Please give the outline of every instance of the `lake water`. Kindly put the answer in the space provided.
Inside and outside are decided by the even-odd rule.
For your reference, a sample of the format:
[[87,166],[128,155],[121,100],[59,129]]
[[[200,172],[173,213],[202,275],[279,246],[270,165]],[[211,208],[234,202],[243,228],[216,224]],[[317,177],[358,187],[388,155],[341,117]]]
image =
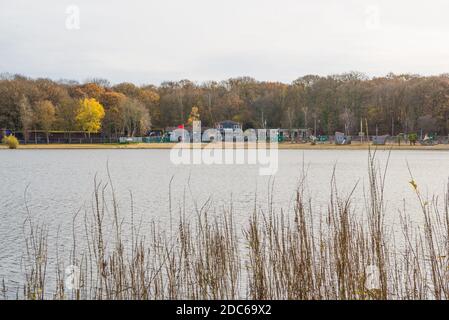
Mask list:
[[[126,214],[130,211],[130,196],[132,192],[135,215],[140,217],[144,224],[154,220],[167,228],[169,224],[169,203],[175,213],[184,208],[187,214],[194,214],[194,202],[199,207],[210,198],[213,210],[219,211],[232,204],[236,222],[240,225],[244,225],[255,208],[267,209],[270,188],[275,208],[287,210],[294,206],[295,191],[303,172],[307,173],[307,193],[313,197],[313,205],[325,211],[329,197],[329,188],[334,166],[340,195],[348,194],[357,182],[358,184],[354,197],[354,204],[362,210],[364,206],[363,190],[368,181],[368,152],[348,150],[279,150],[279,170],[274,177],[259,176],[259,168],[254,165],[175,165],[170,162],[170,150],[0,150],[0,281],[3,277],[8,285],[18,285],[22,280],[21,258],[23,257],[24,243],[23,223],[27,216],[26,206],[35,221],[44,222],[49,226],[49,244],[56,238],[70,246],[72,219],[76,211],[90,208],[95,177],[102,182],[108,182],[107,166],[119,201],[120,210]],[[387,205],[387,218],[393,225],[400,209],[405,207],[413,220],[420,222],[420,214],[416,197],[409,183],[410,179],[407,161],[423,195],[443,197],[449,175],[449,151],[391,151],[385,190]],[[376,160],[382,168],[386,164],[388,151],[377,151]]]

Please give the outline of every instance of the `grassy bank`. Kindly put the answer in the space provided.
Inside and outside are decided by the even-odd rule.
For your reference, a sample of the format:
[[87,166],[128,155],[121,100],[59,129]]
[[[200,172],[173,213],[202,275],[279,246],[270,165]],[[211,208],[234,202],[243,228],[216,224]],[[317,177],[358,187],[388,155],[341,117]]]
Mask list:
[[[120,212],[111,179],[103,183],[95,182],[92,204],[84,213],[76,213],[73,217],[73,231],[69,259],[48,249],[48,227],[29,217],[24,224],[26,243],[23,260],[26,282],[17,290],[19,298],[32,299],[250,299],[449,299],[449,193],[443,201],[424,199],[412,177],[410,187],[416,194],[416,199],[421,208],[422,224],[412,224],[409,212],[393,213],[401,216],[400,228],[402,241],[398,241],[385,219],[386,212],[383,192],[385,183],[389,183],[387,171],[374,165],[374,157],[370,155],[368,162],[369,183],[366,187],[365,207],[352,205],[352,194],[341,196],[334,176],[332,180],[327,209],[320,211],[314,205],[314,199],[306,196],[307,179],[300,181],[293,210],[287,213],[274,206],[267,196],[268,208],[247,212],[247,224],[235,225],[232,204],[215,213],[210,202],[194,209],[194,214],[189,216],[182,206],[176,211],[170,203],[166,215],[170,215],[170,227],[162,229],[154,222],[148,232],[142,233],[132,205],[126,213]],[[75,289],[67,288],[67,276],[64,272],[68,265],[79,266],[80,272]],[[57,269],[55,274],[49,274],[50,264]],[[77,221],[81,223],[82,229],[74,228]],[[128,217],[125,224],[122,216]]]
[[[279,149],[284,150],[368,150],[374,148],[381,150],[449,150],[449,144],[442,144],[431,146],[424,146],[420,145],[412,146],[405,144],[398,145],[396,144],[388,144],[384,146],[376,146],[366,143],[360,143],[354,142],[350,145],[320,144],[312,145],[308,143],[301,144],[297,143],[288,143],[286,142],[278,144]],[[33,150],[34,149],[171,149],[177,144],[173,143],[147,143],[125,144],[115,144],[36,144],[19,145],[19,149]],[[240,144],[236,143],[232,145],[237,148],[252,148],[255,146],[251,144]],[[202,147],[209,146],[214,146],[214,148],[221,148],[222,144],[201,144]],[[0,149],[7,149],[5,145],[0,145]]]

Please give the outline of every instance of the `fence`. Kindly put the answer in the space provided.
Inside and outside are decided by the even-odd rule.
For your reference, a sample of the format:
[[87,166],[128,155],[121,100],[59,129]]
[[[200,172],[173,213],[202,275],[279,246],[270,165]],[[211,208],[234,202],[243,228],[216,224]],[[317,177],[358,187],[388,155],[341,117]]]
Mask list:
[[[77,138],[49,138],[48,143],[51,144],[104,144],[119,143],[119,139],[110,137],[101,137],[81,138],[75,137]],[[29,139],[25,142],[24,138],[18,139],[20,144],[43,144],[47,144],[47,139],[44,137],[35,138]]]

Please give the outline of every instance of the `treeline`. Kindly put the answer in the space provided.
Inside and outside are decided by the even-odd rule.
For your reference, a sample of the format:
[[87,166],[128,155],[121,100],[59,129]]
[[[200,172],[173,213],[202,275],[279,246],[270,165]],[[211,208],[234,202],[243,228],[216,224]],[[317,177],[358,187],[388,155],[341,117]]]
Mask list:
[[87,130],[79,120],[80,106],[88,100],[97,102],[105,109],[99,129],[104,136],[143,135],[151,128],[162,128],[188,123],[193,109],[200,118],[204,127],[213,127],[216,122],[227,119],[241,122],[245,128],[315,128],[318,134],[332,134],[336,131],[342,131],[354,135],[359,132],[361,118],[372,134],[377,127],[379,134],[392,134],[416,132],[420,130],[445,135],[449,134],[449,75],[425,77],[416,75],[398,75],[390,74],[384,77],[370,78],[360,73],[352,73],[324,77],[313,75],[301,77],[289,84],[274,82],[260,82],[248,77],[235,78],[220,82],[197,83],[187,80],[175,82],[165,82],[158,86],[149,85],[139,86],[129,83],[112,84],[102,79],[93,79],[84,83],[72,81],[54,81],[47,79],[31,79],[18,75],[2,75],[0,79],[0,127],[17,131],[38,130],[62,130],[66,131]]

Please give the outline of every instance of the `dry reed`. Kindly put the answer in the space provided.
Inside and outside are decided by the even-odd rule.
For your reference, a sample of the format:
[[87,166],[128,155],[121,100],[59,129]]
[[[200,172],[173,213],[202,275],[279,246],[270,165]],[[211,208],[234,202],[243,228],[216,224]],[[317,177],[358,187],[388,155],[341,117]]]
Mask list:
[[[73,240],[69,259],[65,262],[57,253],[55,281],[48,281],[48,231],[45,225],[35,223],[29,217],[24,224],[27,236],[24,261],[25,281],[23,292],[18,298],[35,299],[239,299],[447,299],[449,292],[448,264],[449,254],[449,192],[441,206],[437,198],[427,202],[421,195],[412,177],[411,183],[421,207],[424,223],[420,225],[412,224],[405,211],[401,215],[402,240],[400,246],[387,228],[384,189],[387,170],[381,172],[374,162],[375,154],[370,153],[368,161],[369,185],[366,192],[364,209],[356,210],[352,203],[352,192],[345,196],[339,194],[334,173],[332,180],[327,210],[318,213],[312,205],[313,199],[305,197],[304,180],[298,188],[293,212],[278,211],[271,203],[266,212],[255,208],[249,215],[248,224],[239,230],[234,222],[232,205],[219,216],[211,214],[210,200],[201,209],[195,208],[195,217],[188,217],[184,209],[180,209],[177,226],[173,229],[170,217],[170,232],[161,229],[153,222],[149,231],[142,235],[140,225],[135,220],[132,204],[129,224],[120,215],[111,178],[105,184],[95,180],[92,207],[82,215],[74,214],[73,225],[82,218],[83,233],[73,228]],[[64,271],[67,264],[79,267],[79,274],[73,288],[67,288]],[[367,285],[370,267],[378,271],[374,275],[377,284],[374,288]],[[6,299],[4,281],[1,289]],[[81,236],[85,245],[79,245]]]

